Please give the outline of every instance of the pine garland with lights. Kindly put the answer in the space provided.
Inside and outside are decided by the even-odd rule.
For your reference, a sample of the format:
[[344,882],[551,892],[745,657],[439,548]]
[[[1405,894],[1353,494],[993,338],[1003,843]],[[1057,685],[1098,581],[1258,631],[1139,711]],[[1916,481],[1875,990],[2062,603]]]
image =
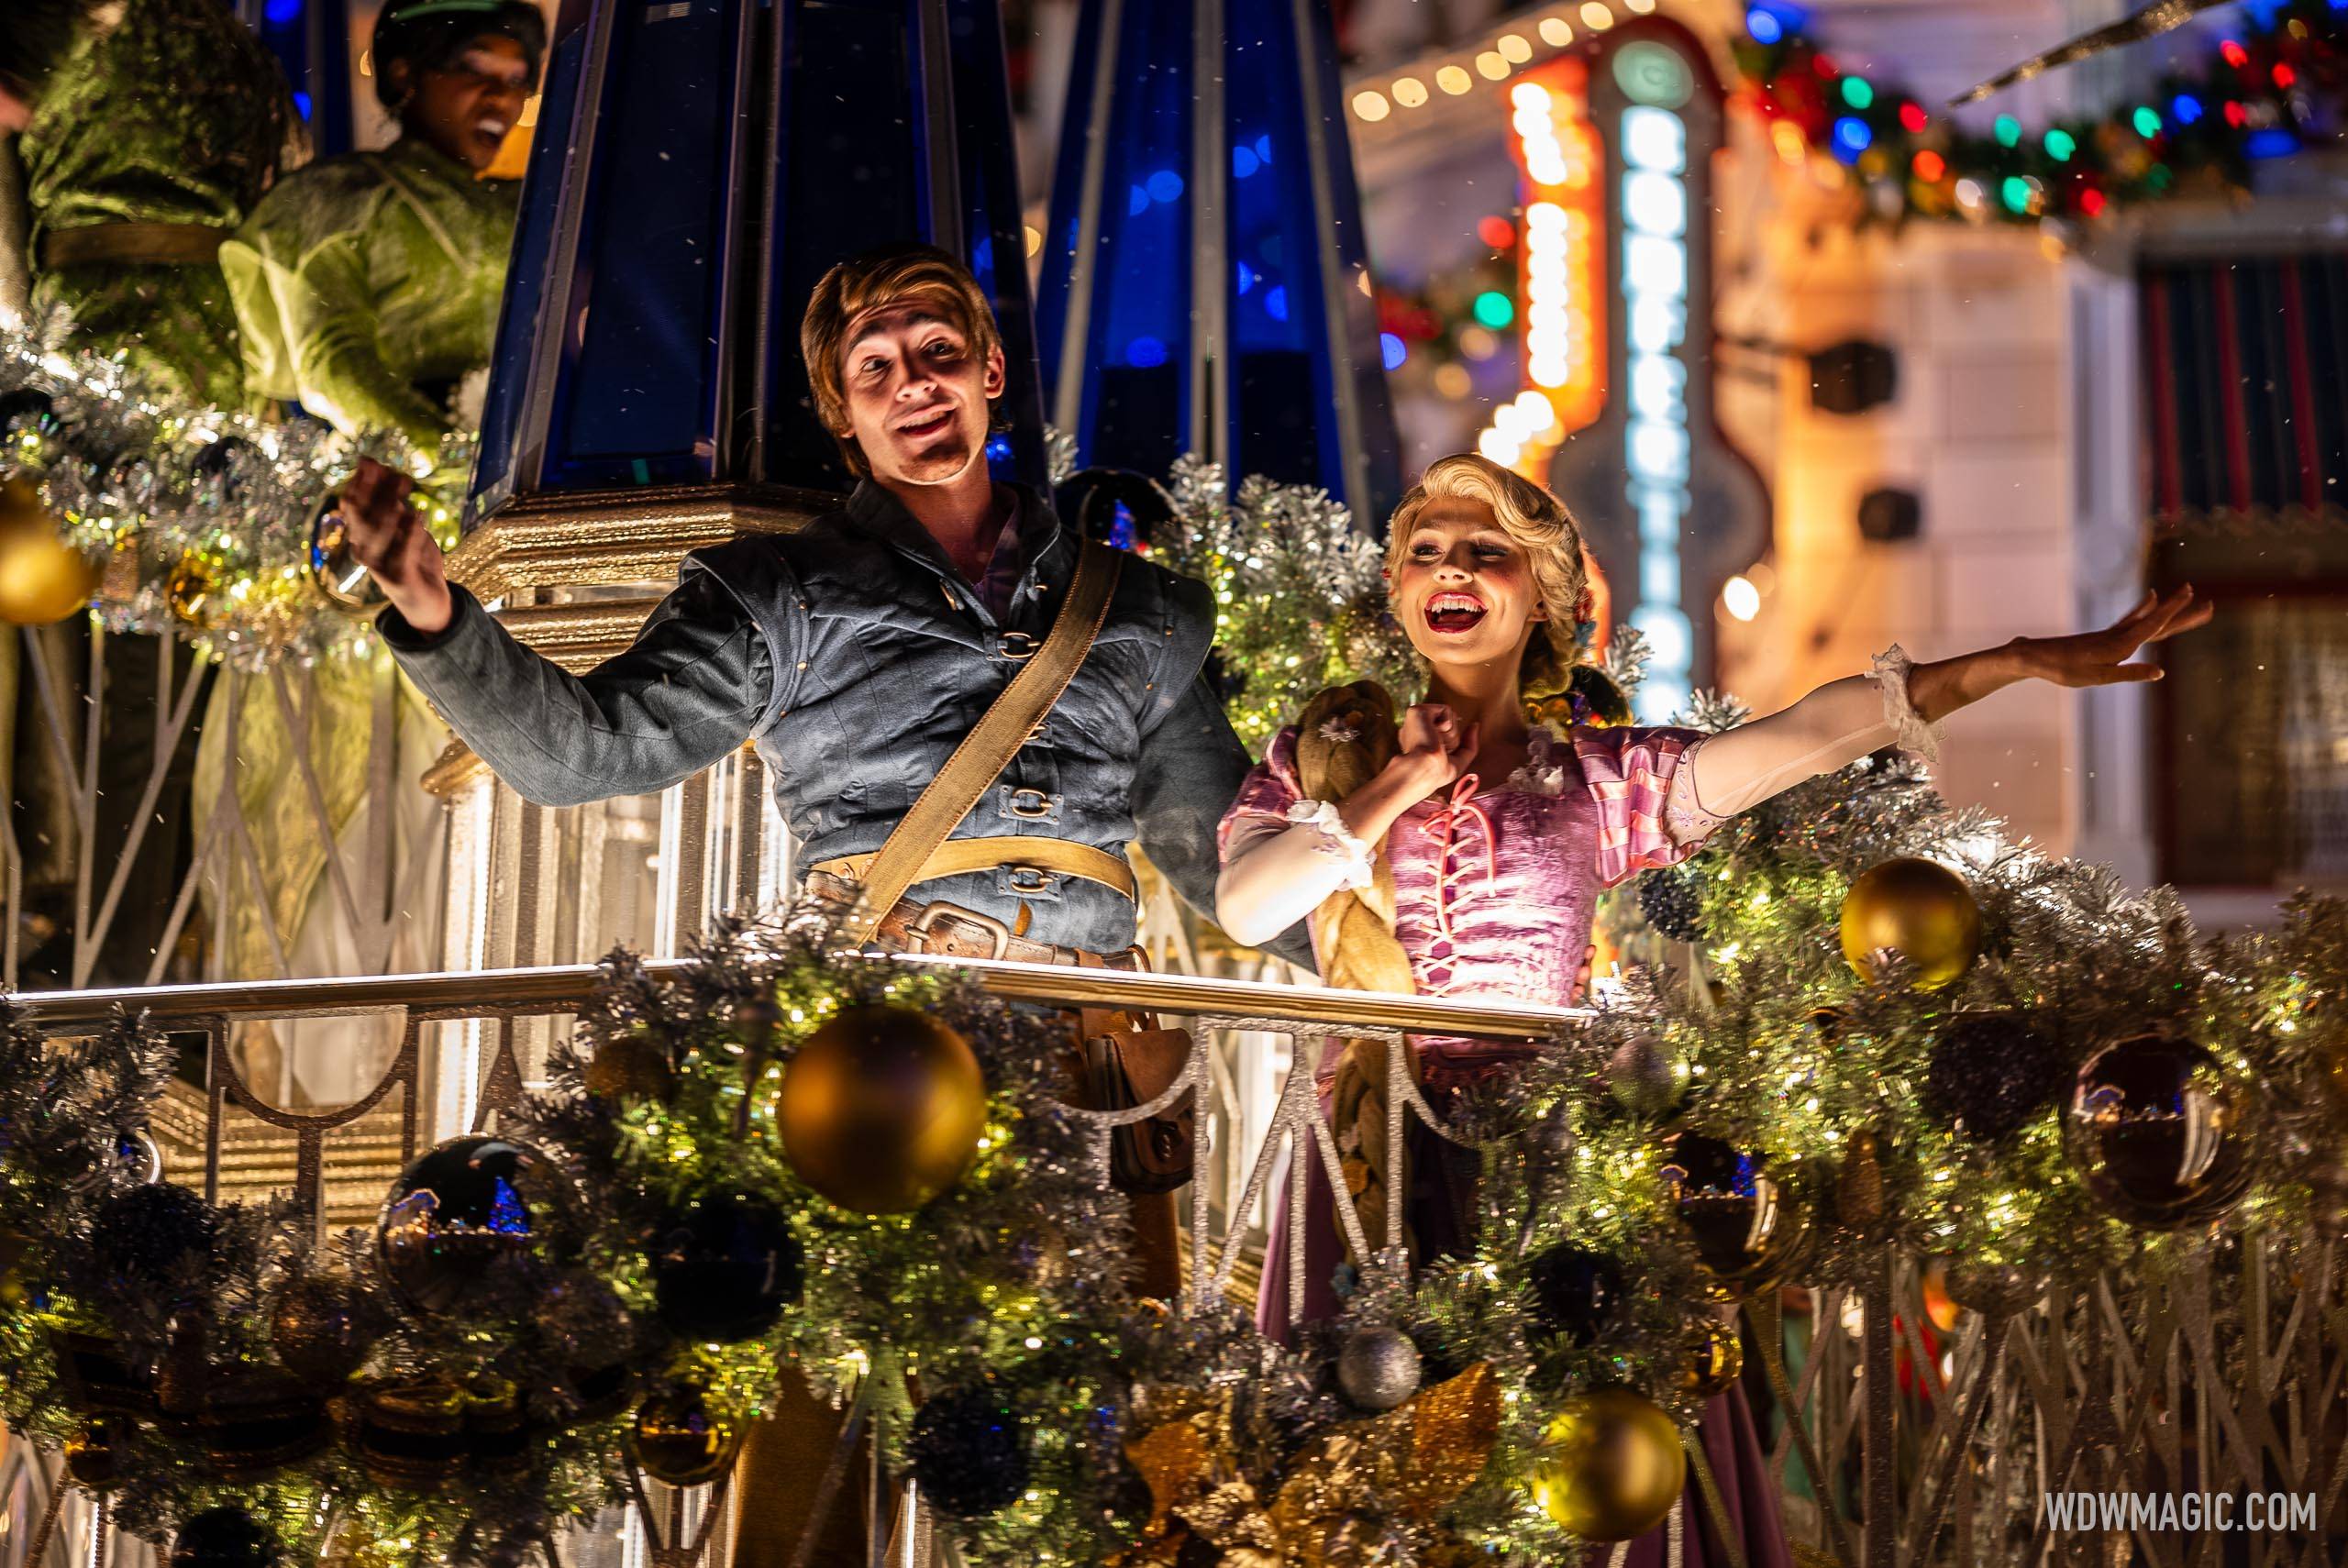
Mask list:
[[395,435],[353,440],[306,416],[271,423],[244,412],[180,405],[152,395],[119,359],[76,348],[70,319],[60,314],[25,329],[0,329],[0,479],[29,478],[66,541],[100,568],[96,611],[110,627],[174,635],[231,664],[250,668],[285,657],[310,658],[329,651],[363,628],[363,621],[338,608],[319,588],[312,558],[313,527],[330,495],[363,455],[429,481],[417,498],[437,535],[454,542],[453,495],[471,466],[471,436],[451,436],[436,453],[419,453]]
[[1382,552],[1375,539],[1357,528],[1348,509],[1320,489],[1248,477],[1233,498],[1222,467],[1187,454],[1174,463],[1166,487],[1175,508],[1171,523],[1145,544],[1148,557],[1210,587],[1217,606],[1216,648],[1226,711],[1243,743],[1258,753],[1314,691],[1364,678],[1379,681],[1402,700],[1423,683],[1413,656],[1386,612]]
[[[721,1194],[748,1196],[784,1216],[803,1259],[803,1295],[782,1309],[771,1331],[724,1343],[678,1339],[683,1380],[738,1420],[763,1414],[786,1364],[836,1401],[869,1388],[880,1451],[898,1463],[917,1420],[912,1397],[980,1399],[1007,1415],[1025,1444],[1026,1483],[1000,1509],[946,1521],[966,1554],[977,1561],[1069,1562],[1104,1546],[1122,1517],[1103,1490],[1114,1474],[1114,1369],[1129,1260],[1125,1215],[1083,1125],[1062,1104],[1066,1026],[1054,1015],[1010,1010],[963,978],[825,955],[812,933],[730,926],[710,938],[679,977],[656,983],[626,954],[607,959],[607,982],[552,1066],[552,1088],[530,1105],[522,1134],[563,1155],[578,1176],[595,1231],[589,1248],[599,1272],[639,1320],[659,1321],[662,1309],[644,1240],[671,1225],[681,1207]],[[974,1164],[948,1190],[914,1213],[864,1214],[820,1197],[794,1166],[781,1131],[777,1098],[806,1040],[853,1009],[914,1008],[965,1039],[986,1072],[986,1126]],[[670,1071],[661,1093],[621,1096],[596,1092],[595,1056],[649,1043]]]
[[2091,221],[2125,207],[2199,191],[2217,194],[2248,189],[2254,162],[2338,143],[2348,111],[2348,15],[2323,0],[2289,0],[2274,7],[2245,7],[2239,29],[2195,69],[2168,72],[2147,100],[2120,105],[2107,114],[2026,130],[2013,116],[1998,115],[1988,136],[1966,130],[1908,90],[1847,70],[1782,13],[1765,3],[1747,12],[1747,33],[1734,47],[1738,65],[1781,156],[1793,162],[1813,158],[1851,172],[1866,193],[1861,221],[1900,222],[1913,217],[2031,224],[2050,220]]

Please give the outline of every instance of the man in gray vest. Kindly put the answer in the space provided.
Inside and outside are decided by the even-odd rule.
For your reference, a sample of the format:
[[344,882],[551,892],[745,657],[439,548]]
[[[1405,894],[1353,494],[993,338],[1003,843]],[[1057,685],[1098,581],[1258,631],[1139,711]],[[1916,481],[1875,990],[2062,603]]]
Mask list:
[[[749,536],[693,554],[631,648],[579,677],[527,649],[443,573],[441,553],[408,502],[405,479],[367,464],[341,497],[352,547],[391,602],[378,624],[404,667],[462,739],[523,797],[552,806],[658,790],[697,773],[747,741],[757,744],[815,891],[844,908],[863,900],[861,928],[891,945],[943,954],[1069,962],[1085,954],[1123,965],[1135,929],[1133,878],[1122,852],[1135,838],[1193,908],[1213,910],[1216,824],[1249,763],[1201,672],[1216,619],[1208,590],[1134,556],[1116,557],[1080,587],[1106,602],[1060,614],[1090,547],[1031,490],[992,482],[983,455],[1005,359],[988,302],[967,269],[941,250],[906,245],[836,266],[813,293],[801,333],[818,413],[862,480],[843,507],[791,534]],[[1014,737],[916,864],[875,867],[875,857],[1014,679],[1046,657],[1057,623],[1082,619],[1060,635],[1058,696]],[[952,801],[927,801],[932,821]]]

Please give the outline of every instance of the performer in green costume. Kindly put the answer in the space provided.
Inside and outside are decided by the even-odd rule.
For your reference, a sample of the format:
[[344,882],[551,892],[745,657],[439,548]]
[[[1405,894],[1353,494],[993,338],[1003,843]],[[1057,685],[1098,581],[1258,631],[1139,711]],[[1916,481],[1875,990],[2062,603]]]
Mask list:
[[395,429],[426,451],[448,431],[478,417],[457,395],[461,382],[488,365],[515,221],[517,183],[482,179],[536,83],[546,39],[538,8],[516,0],[392,0],[371,45],[378,95],[400,121],[403,135],[389,149],[324,160],[279,183],[221,255],[241,325],[248,382],[265,396],[293,401],[345,431]]
[[[299,125],[278,65],[221,0],[0,0],[0,313],[70,311],[75,346],[120,354],[151,392],[181,404],[238,407],[244,402],[234,316],[216,254],[298,147]],[[155,762],[159,646],[153,638],[116,634],[107,638],[103,703],[94,710],[81,698],[90,628],[79,618],[37,633],[70,724],[102,723],[105,743],[94,750],[98,807],[90,845],[81,845],[67,815],[72,796],[13,633],[0,642],[0,795],[15,804],[24,892],[11,918],[39,916],[28,939],[55,933],[56,954],[28,954],[21,981],[138,984],[150,978],[185,852],[188,748],[167,760],[151,805],[140,811]],[[136,832],[138,850],[93,969],[78,977],[66,963],[74,937],[76,894],[78,852],[93,856],[98,896]]]
[[276,175],[299,126],[278,63],[220,0],[9,0],[0,67],[0,128],[17,128],[14,151],[27,215],[32,309],[70,308],[80,343],[122,353],[156,392],[198,404],[237,407],[243,396],[233,311],[216,260],[222,240],[243,221]]
[[[517,183],[484,178],[537,82],[547,39],[539,8],[518,0],[391,0],[370,46],[377,94],[402,130],[390,148],[322,160],[279,182],[222,253],[221,263],[237,306],[248,386],[263,396],[294,403],[348,434],[396,429],[425,452],[479,418],[471,389],[485,381],[515,222]],[[267,902],[216,897],[219,966],[231,975],[345,973],[370,967],[434,967],[440,960],[429,932],[436,889],[427,878],[406,883],[408,922],[386,954],[357,952],[325,868],[330,852],[349,865],[373,845],[392,860],[352,880],[404,874],[424,857],[440,810],[415,782],[446,734],[377,646],[320,661],[308,674],[305,753],[318,792],[284,787],[299,767],[282,709],[260,689],[247,691],[233,734],[238,798],[271,884]],[[270,1088],[314,1104],[348,1097],[371,1081],[373,1054],[391,1045],[314,1021],[275,1031],[282,1074]],[[230,726],[216,723],[205,733],[198,776],[206,800],[229,772]],[[463,472],[437,475],[439,489],[461,485]]]

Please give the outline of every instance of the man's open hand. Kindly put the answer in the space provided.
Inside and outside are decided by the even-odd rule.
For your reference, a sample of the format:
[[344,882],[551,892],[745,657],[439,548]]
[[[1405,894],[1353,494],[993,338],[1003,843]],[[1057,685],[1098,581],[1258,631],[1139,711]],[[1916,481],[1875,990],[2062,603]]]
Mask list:
[[415,481],[371,459],[362,458],[337,501],[351,556],[371,573],[387,599],[415,630],[428,635],[446,628],[454,612],[439,547],[410,498]]

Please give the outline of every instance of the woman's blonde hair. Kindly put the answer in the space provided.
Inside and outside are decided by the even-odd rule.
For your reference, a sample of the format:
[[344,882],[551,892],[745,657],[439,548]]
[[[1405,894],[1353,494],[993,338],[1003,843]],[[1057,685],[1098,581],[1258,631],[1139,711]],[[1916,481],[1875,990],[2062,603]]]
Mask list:
[[1390,521],[1386,564],[1389,574],[1399,572],[1405,560],[1409,536],[1423,509],[1438,499],[1472,500],[1487,506],[1501,531],[1526,553],[1547,619],[1529,644],[1520,673],[1520,687],[1527,699],[1562,689],[1576,659],[1577,626],[1588,582],[1581,530],[1563,502],[1547,490],[1475,452],[1441,457],[1426,468],[1418,483],[1404,497]]

